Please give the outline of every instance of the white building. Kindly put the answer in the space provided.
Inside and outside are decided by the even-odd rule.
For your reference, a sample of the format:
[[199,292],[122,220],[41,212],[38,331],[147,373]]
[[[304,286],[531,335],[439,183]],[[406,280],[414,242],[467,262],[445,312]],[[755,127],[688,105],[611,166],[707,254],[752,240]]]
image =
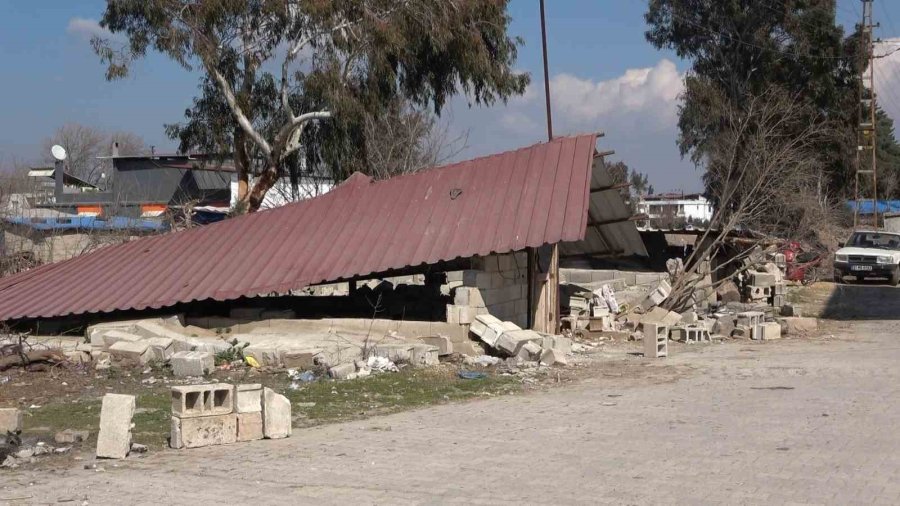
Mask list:
[[649,218],[640,224],[644,227],[650,227],[665,228],[678,227],[690,224],[705,225],[711,220],[713,213],[712,205],[705,197],[699,194],[666,193],[655,195],[649,195],[641,197],[637,204],[637,213],[645,215]]

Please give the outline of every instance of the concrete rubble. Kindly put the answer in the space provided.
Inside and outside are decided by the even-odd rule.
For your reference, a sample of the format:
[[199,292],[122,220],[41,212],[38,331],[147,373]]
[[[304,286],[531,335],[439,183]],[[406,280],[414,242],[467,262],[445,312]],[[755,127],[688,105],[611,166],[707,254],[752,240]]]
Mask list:
[[560,336],[552,336],[529,330],[524,330],[512,322],[504,322],[491,315],[477,315],[469,329],[472,334],[477,337],[489,348],[502,357],[515,357],[525,362],[539,362],[548,365],[566,365],[566,354],[571,353],[572,344],[570,339]]
[[7,433],[15,433],[22,430],[23,422],[23,415],[22,411],[16,408],[0,408],[0,435],[4,435]]

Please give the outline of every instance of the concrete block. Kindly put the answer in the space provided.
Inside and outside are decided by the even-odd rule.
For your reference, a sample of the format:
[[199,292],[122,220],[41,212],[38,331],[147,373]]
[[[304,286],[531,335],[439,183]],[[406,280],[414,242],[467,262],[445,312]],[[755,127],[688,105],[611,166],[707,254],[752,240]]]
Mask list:
[[125,365],[136,366],[145,364],[153,357],[149,350],[149,346],[146,342],[140,341],[131,342],[129,341],[119,341],[108,348],[113,362]]
[[103,334],[111,330],[118,330],[127,332],[134,322],[132,321],[121,321],[119,322],[105,322],[88,326],[85,332],[85,336],[90,344],[105,346]]
[[62,444],[72,444],[86,441],[90,435],[89,431],[68,429],[57,432],[54,436],[54,442]]
[[98,341],[102,340],[102,345],[107,348],[108,348],[120,341],[133,342],[141,341],[142,337],[133,333],[120,329],[105,329],[96,334],[99,337]]
[[261,412],[262,408],[262,384],[239,384],[235,386],[235,411],[238,413],[250,413]]
[[489,325],[488,328],[481,337],[481,341],[493,348],[496,348],[501,335],[505,332],[510,332],[520,330],[522,329],[515,324],[507,321]]
[[481,315],[477,315],[473,322],[471,323],[469,331],[479,337],[482,337],[483,333],[487,330],[489,325],[502,323],[502,321],[495,317],[489,314],[485,314]]
[[771,287],[775,285],[778,280],[777,280],[775,275],[771,273],[753,272],[750,275],[750,284],[759,287]]
[[453,343],[448,337],[442,336],[428,336],[416,338],[421,343],[437,347],[439,356],[445,356],[450,355],[454,352]]
[[101,458],[121,459],[126,457],[131,447],[131,432],[132,420],[135,409],[135,397],[131,395],[113,394],[107,394],[103,397],[101,405],[100,422],[96,451],[96,457]]
[[352,374],[356,374],[356,368],[354,364],[351,363],[347,364],[339,364],[335,366],[330,368],[328,371],[329,376],[334,379],[346,379]]
[[567,359],[566,354],[559,350],[551,349],[543,349],[540,356],[540,364],[550,366],[555,365],[567,365]]
[[181,418],[200,417],[233,413],[235,404],[233,385],[222,383],[216,384],[192,385],[173,386],[171,390],[171,401],[172,415]]
[[237,441],[237,413],[226,414],[187,418],[171,417],[170,448],[193,448],[233,443]]
[[764,312],[756,311],[746,311],[737,314],[737,324],[750,328],[754,327],[762,322],[765,316]]
[[681,314],[681,323],[689,324],[698,323],[698,314],[694,311],[687,311]]
[[765,322],[761,324],[763,331],[763,339],[768,340],[781,339],[781,325],[776,322]]
[[77,350],[72,351],[65,351],[64,354],[69,361],[74,364],[85,364],[91,362],[91,353]]
[[479,288],[475,287],[460,286],[454,289],[454,304],[457,305],[475,307],[486,307],[484,299]]
[[410,351],[410,364],[414,367],[425,367],[437,365],[439,364],[439,347],[427,344],[414,344]]
[[727,315],[722,317],[715,320],[711,331],[713,334],[725,336],[731,336],[732,332],[735,328],[735,319]]
[[283,350],[277,346],[262,344],[252,344],[243,349],[243,353],[245,357],[253,357],[260,365],[274,367],[281,367],[283,364]]
[[279,394],[268,388],[264,388],[262,418],[263,416],[263,429],[264,437],[270,439],[284,438],[291,436],[291,405],[289,400],[284,396]]
[[256,412],[236,413],[236,429],[237,427],[236,440],[242,442],[263,439],[263,425],[262,410]]
[[613,317],[610,315],[599,317],[590,317],[588,325],[588,330],[593,331],[605,331],[614,330],[613,323]]
[[152,360],[165,361],[169,360],[175,352],[175,340],[167,337],[154,337],[142,341],[149,345],[149,350]]
[[316,357],[322,355],[322,350],[318,349],[311,349],[307,350],[285,350],[282,355],[282,360],[284,368],[293,369],[307,370],[314,367]]
[[667,357],[667,346],[669,334],[669,330],[667,326],[651,323],[643,323],[643,349],[644,357],[649,358],[656,358]]
[[173,354],[170,360],[173,372],[176,377],[201,376],[205,375],[214,370],[214,358],[212,353],[201,351],[182,351]]
[[23,429],[23,414],[18,408],[0,408],[0,436],[5,436],[7,432],[15,432]]

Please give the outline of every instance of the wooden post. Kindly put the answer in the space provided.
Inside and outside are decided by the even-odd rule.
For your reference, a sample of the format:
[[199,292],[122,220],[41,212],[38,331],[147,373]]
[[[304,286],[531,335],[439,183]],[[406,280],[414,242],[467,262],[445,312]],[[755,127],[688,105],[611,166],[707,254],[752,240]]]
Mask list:
[[539,248],[535,252],[536,260],[529,266],[533,267],[532,278],[533,282],[531,292],[533,302],[531,315],[532,329],[541,332],[553,334],[558,333],[559,311],[559,281],[558,277],[559,261],[559,247],[555,244],[550,246]]

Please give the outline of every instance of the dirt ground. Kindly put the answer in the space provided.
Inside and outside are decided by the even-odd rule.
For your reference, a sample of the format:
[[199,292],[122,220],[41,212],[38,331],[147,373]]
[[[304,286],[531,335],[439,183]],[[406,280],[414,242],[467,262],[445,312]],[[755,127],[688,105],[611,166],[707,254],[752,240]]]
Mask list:
[[[894,366],[900,355],[895,336],[900,328],[900,291],[884,292],[879,296],[855,295],[856,304],[839,299],[845,290],[820,284],[797,295],[814,307],[841,307],[848,320],[827,322],[819,336],[760,343],[736,340],[720,344],[671,347],[669,359],[643,360],[635,343],[608,344],[575,366],[535,379],[516,377],[514,389],[443,399],[432,407],[402,406],[403,412],[379,417],[379,411],[297,430],[291,439],[177,451],[159,450],[122,461],[94,461],[86,452],[61,465],[0,471],[0,503],[80,502],[90,504],[126,503],[245,502],[280,504],[316,501],[320,503],[589,503],[898,503],[900,486],[893,480],[900,468],[900,439],[882,428],[896,426],[900,413],[894,402],[900,373]],[[893,307],[892,317],[873,319],[875,305]]]

